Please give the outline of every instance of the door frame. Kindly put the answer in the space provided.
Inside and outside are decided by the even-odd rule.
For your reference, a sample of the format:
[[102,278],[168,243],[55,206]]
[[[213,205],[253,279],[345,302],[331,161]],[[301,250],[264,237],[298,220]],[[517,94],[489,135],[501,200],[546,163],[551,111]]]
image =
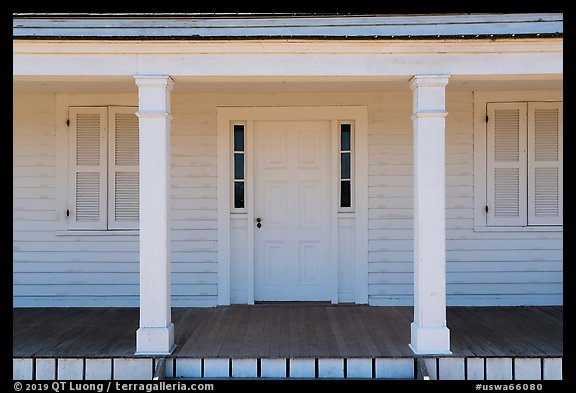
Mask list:
[[[338,213],[337,202],[338,173],[336,165],[331,165],[331,195],[332,205],[330,221],[331,225],[331,239],[330,290],[332,303],[338,303],[338,265],[337,261],[338,239],[338,214],[352,216],[355,221],[354,240],[355,304],[368,304],[368,179],[367,106],[284,106],[282,107],[217,107],[217,199],[218,257],[218,305],[229,305],[231,301],[231,142],[231,122],[243,122],[246,126],[246,173],[247,177],[245,202],[249,207],[246,212],[247,223],[254,221],[254,208],[253,154],[251,149],[253,145],[253,121],[318,120],[331,121],[331,163],[338,162],[337,134],[339,121],[354,121],[354,179],[355,209],[354,213]],[[254,279],[254,225],[248,225],[246,234],[247,252],[247,303],[253,305],[255,284]]]

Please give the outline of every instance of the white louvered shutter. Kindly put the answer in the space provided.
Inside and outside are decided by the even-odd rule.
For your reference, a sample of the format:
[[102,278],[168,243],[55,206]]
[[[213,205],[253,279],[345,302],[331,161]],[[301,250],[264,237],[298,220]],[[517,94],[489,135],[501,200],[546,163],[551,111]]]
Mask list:
[[135,113],[138,108],[130,107],[110,107],[109,111],[110,133],[109,174],[109,200],[108,225],[109,229],[138,229],[139,225],[139,121]]
[[69,111],[70,127],[69,137],[70,149],[69,163],[70,173],[70,185],[69,208],[70,214],[68,221],[70,229],[99,230],[106,229],[106,221],[107,199],[106,195],[107,181],[106,171],[107,151],[107,107],[71,107]]
[[534,102],[528,104],[528,225],[563,225],[563,172],[563,151],[562,147],[563,125],[562,102]]
[[487,220],[487,226],[527,226],[527,133],[526,129],[527,125],[527,103],[488,103],[487,108],[488,119],[487,132],[487,203],[488,207]]

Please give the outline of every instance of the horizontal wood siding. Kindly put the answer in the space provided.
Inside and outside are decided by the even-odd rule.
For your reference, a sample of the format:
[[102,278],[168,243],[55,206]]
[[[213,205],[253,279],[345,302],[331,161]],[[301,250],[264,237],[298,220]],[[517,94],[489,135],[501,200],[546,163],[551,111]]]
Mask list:
[[[137,235],[120,236],[62,235],[56,231],[57,208],[56,167],[55,94],[14,94],[14,105],[13,234],[13,260],[14,306],[43,306],[58,305],[81,306],[137,306],[139,290],[139,247]],[[174,98],[172,106],[173,119],[172,128],[172,251],[172,287],[174,305],[215,305],[217,293],[216,174],[216,106],[189,105],[186,99]]]
[[[406,92],[273,94],[264,93],[222,94],[174,93],[172,101],[172,174],[171,205],[173,292],[175,306],[211,306],[217,304],[217,213],[216,106],[368,105],[369,245],[369,303],[375,305],[412,305],[413,282],[412,133],[412,97],[406,86]],[[82,236],[57,234],[56,221],[62,212],[57,211],[56,164],[55,96],[50,94],[14,94],[13,221],[14,305],[136,306],[138,302],[138,237],[134,235]],[[473,92],[449,91],[447,95],[446,146],[447,288],[448,305],[562,304],[563,232],[475,232],[473,228]]]
[[171,201],[172,217],[172,286],[174,305],[189,305],[194,304],[217,305],[217,237],[216,222],[217,218],[216,159],[216,109],[214,105],[205,105],[191,104],[186,96],[174,95],[171,107],[173,116],[171,141],[172,151],[171,173],[172,179]]
[[[473,228],[473,96],[471,92],[447,92],[446,143],[446,211],[447,305],[511,305],[562,304],[562,248],[563,232],[475,232]],[[369,303],[379,305],[397,304],[411,305],[413,301],[413,253],[412,148],[411,93],[393,93],[376,103],[369,103]]]

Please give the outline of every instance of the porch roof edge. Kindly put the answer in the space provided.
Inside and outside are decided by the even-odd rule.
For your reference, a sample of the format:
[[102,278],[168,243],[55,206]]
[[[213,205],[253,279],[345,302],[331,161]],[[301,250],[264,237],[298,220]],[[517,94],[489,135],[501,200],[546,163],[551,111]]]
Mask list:
[[274,14],[157,14],[13,14],[13,39],[57,39],[156,40],[160,39],[175,40],[228,40],[283,39],[368,40],[409,39],[456,39],[469,38],[476,39],[554,37],[563,36],[563,13],[537,14],[495,14],[363,15],[329,15],[307,14],[298,15]]

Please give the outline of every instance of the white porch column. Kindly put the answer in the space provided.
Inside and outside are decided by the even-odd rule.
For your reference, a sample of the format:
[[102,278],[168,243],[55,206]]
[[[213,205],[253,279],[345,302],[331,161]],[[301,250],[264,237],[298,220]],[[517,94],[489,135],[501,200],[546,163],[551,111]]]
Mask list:
[[416,75],[410,81],[410,87],[413,92],[414,164],[414,321],[411,325],[411,339],[410,348],[417,354],[450,354],[450,335],[446,322],[445,213],[445,118],[447,114],[445,110],[445,89],[449,76],[445,75]]
[[174,326],[171,321],[171,283],[169,210],[170,168],[170,92],[174,84],[169,76],[161,75],[135,75],[135,81],[138,87],[139,107],[137,114],[139,118],[140,152],[140,324],[136,336],[136,355],[169,355],[174,349]]

